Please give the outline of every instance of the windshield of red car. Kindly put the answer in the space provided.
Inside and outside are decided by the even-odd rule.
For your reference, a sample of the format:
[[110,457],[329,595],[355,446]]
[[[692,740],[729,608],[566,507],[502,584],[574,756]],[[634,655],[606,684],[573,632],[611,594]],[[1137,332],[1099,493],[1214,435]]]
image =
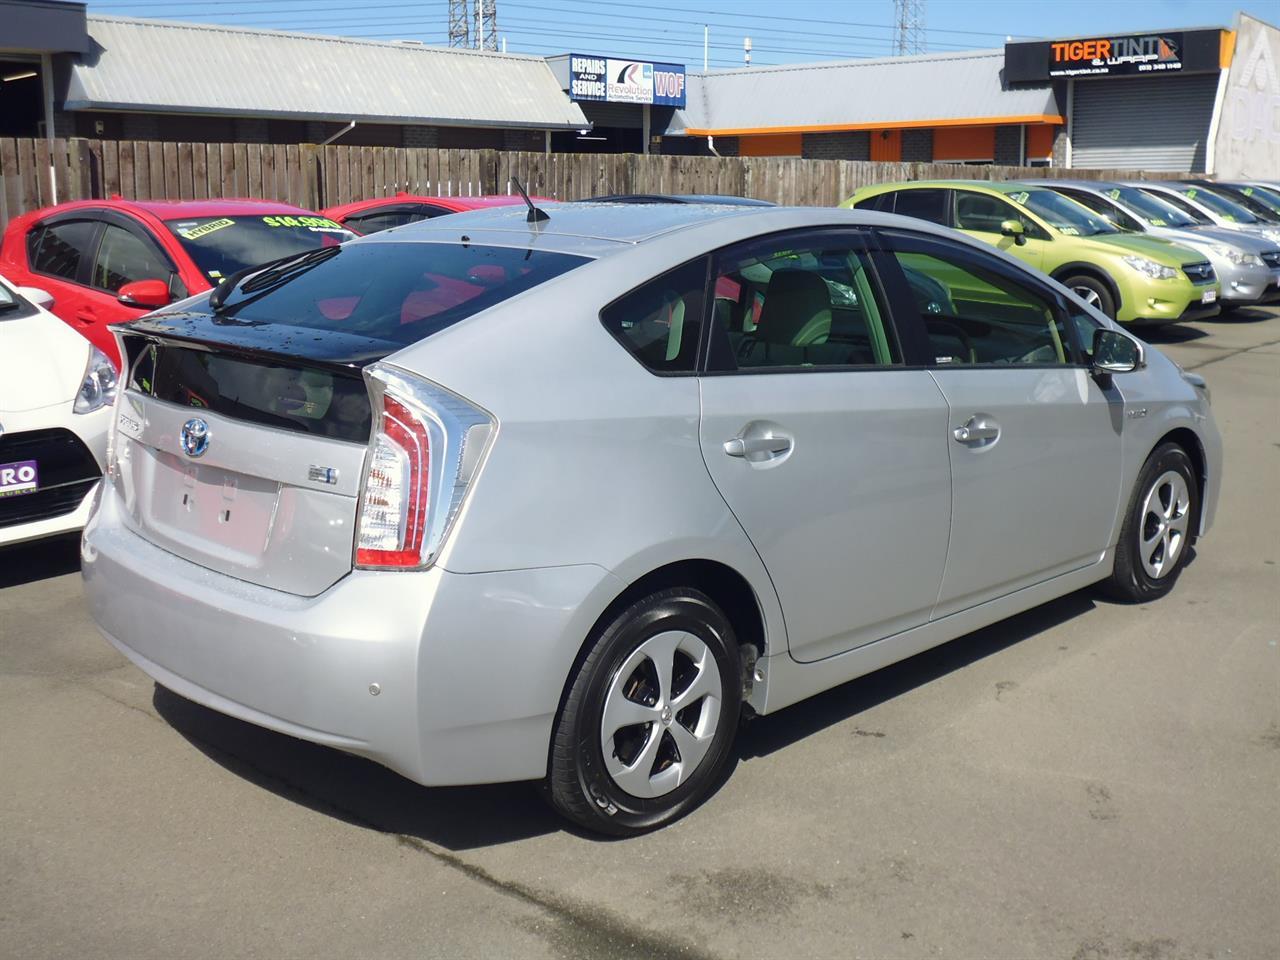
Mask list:
[[247,267],[341,243],[356,235],[331,219],[312,214],[280,215],[231,214],[224,216],[176,219],[164,222],[202,272],[214,286],[224,278]]

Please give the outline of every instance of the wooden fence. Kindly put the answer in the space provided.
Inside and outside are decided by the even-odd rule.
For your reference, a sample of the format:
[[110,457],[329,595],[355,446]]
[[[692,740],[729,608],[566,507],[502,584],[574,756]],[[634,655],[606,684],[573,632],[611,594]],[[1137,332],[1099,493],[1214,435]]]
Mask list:
[[1096,170],[770,158],[646,156],[631,154],[555,154],[421,148],[130,141],[55,139],[51,151],[46,140],[0,138],[0,227],[20,213],[61,201],[119,196],[128,199],[194,199],[236,197],[276,199],[314,210],[345,202],[406,192],[432,195],[467,196],[511,192],[512,180],[518,177],[530,193],[565,200],[615,193],[711,193],[753,197],[785,204],[832,206],[864,185],[891,181],[949,178],[1009,180],[1027,177],[1060,176],[1094,179],[1144,179],[1142,171]]

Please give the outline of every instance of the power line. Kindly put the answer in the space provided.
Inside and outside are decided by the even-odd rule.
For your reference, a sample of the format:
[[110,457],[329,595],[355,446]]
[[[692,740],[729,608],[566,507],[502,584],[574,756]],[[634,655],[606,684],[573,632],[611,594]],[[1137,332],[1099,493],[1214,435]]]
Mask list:
[[[751,20],[777,20],[795,23],[810,23],[828,26],[847,26],[893,31],[893,25],[849,21],[807,18],[753,13],[742,15]],[[623,2],[623,0],[611,0],[609,7],[621,7],[645,10],[649,11],[651,19],[654,13],[667,12],[689,14],[699,14],[717,17],[726,16],[722,11],[696,9],[683,6],[675,8],[659,8],[647,3]],[[1005,34],[988,31],[959,30],[946,28],[930,29],[931,32],[1004,38]],[[563,3],[583,4],[593,7],[599,7],[597,0],[557,0]],[[536,8],[553,9],[541,3],[519,5],[525,8],[532,7]],[[683,21],[703,24],[704,20],[700,19],[695,21]]]

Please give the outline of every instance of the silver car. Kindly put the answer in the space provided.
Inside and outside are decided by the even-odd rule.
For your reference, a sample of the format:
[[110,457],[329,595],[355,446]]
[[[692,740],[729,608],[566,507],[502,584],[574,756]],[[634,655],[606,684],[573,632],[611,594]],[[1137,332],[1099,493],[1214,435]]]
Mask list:
[[1221,284],[1221,305],[1224,311],[1244,306],[1280,302],[1280,244],[1261,236],[1215,227],[1205,216],[1200,223],[1170,201],[1131,186],[1101,181],[1040,180],[1028,182],[1047,187],[1070,198],[1103,216],[1120,229],[1150,234],[1195,249],[1209,259]]
[[1138,188],[1175,206],[1204,223],[1231,231],[1260,236],[1274,243],[1280,243],[1280,225],[1261,221],[1245,208],[1220,195],[1191,182],[1171,181],[1146,182],[1140,181],[1125,184]]
[[157,682],[203,705],[273,730],[369,757],[426,786],[541,778],[556,809],[591,830],[624,835],[666,824],[701,802],[728,767],[741,712],[765,714],[1066,593],[1100,582],[1126,601],[1162,597],[1215,515],[1222,455],[1205,385],[1040,274],[980,242],[918,220],[860,211],[692,205],[565,204],[538,213],[505,207],[414,224],[264,267],[119,330],[125,365],[105,488],[83,539],[83,573],[92,616],[108,639]]

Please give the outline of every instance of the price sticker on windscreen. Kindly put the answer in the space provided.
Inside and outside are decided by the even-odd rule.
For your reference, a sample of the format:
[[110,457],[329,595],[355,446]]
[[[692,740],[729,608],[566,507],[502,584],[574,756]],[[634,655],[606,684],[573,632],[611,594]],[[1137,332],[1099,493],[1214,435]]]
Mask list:
[[222,218],[196,225],[181,224],[177,229],[178,235],[187,240],[194,240],[233,225],[235,221],[228,218]]

